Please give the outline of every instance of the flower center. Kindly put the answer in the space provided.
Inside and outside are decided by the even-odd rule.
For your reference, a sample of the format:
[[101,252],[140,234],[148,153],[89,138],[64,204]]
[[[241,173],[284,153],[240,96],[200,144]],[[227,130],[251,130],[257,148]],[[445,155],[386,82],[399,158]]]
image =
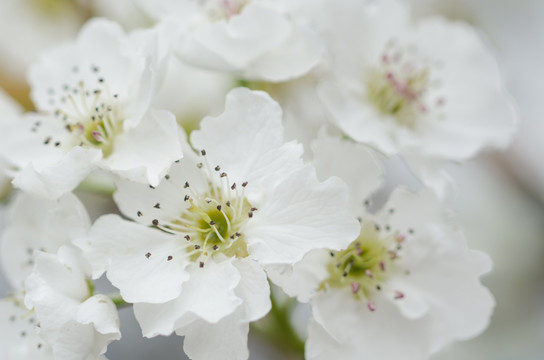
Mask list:
[[438,84],[432,77],[433,73],[433,65],[430,61],[420,58],[414,48],[402,49],[396,46],[394,42],[389,42],[381,56],[381,64],[368,71],[365,82],[368,101],[377,109],[380,114],[394,118],[399,125],[412,128],[418,123],[420,119],[441,108],[444,104],[444,97],[431,98],[429,91]]
[[244,257],[248,256],[247,245],[241,231],[252,212],[252,207],[244,197],[232,196],[223,193],[221,189],[213,187],[210,193],[194,198],[189,198],[190,206],[180,217],[176,222],[186,229],[186,239],[195,244],[196,256],[212,254],[219,252],[229,257]]
[[[406,237],[397,233],[382,234],[377,225],[371,222],[366,222],[362,225],[359,237],[344,250],[338,251],[331,251],[331,259],[327,266],[329,277],[321,283],[319,290],[327,290],[331,288],[349,288],[354,297],[358,300],[366,300],[370,309],[374,311],[372,299],[374,293],[381,290],[383,285],[395,268],[395,261],[398,257],[398,251]],[[400,297],[399,292],[396,296]]]
[[27,0],[28,4],[41,11],[45,14],[55,16],[59,16],[64,14],[68,11],[75,9],[76,3],[74,0]]
[[[97,76],[94,86],[88,86],[82,79],[77,85],[72,87],[67,84],[62,85],[61,89],[48,89],[49,105],[57,106],[54,112],[54,116],[61,121],[69,134],[66,143],[56,140],[50,136],[46,137],[43,143],[69,148],[80,146],[101,149],[104,157],[108,157],[112,153],[115,138],[121,132],[124,119],[120,114],[118,100],[118,94],[112,94],[103,77],[99,75],[99,67],[91,66],[89,70]],[[75,66],[72,71],[77,74],[81,71]]]
[[240,14],[244,7],[248,4],[250,0],[204,0],[202,4],[204,10],[209,20],[213,22],[223,20],[228,20],[232,17],[236,15]]
[[[152,225],[168,233],[180,235],[184,240],[186,251],[189,258],[194,261],[202,257],[214,256],[220,253],[228,257],[248,257],[247,245],[243,231],[248,220],[252,218],[257,209],[251,205],[245,196],[245,189],[248,183],[244,182],[239,186],[235,183],[230,183],[228,176],[218,165],[212,170],[208,163],[204,149],[201,153],[203,161],[196,164],[201,171],[203,182],[208,185],[205,191],[196,189],[200,186],[192,186],[187,180],[183,186],[182,192],[185,202],[189,204],[183,212],[172,217],[166,217],[162,220],[154,219]],[[161,205],[157,203],[154,208],[161,209]],[[174,181],[171,177],[167,176],[168,181]]]

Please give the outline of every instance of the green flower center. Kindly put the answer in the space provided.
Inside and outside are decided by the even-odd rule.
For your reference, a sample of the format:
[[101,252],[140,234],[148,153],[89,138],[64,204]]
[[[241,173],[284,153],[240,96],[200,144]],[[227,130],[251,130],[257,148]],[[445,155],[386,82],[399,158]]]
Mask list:
[[198,199],[189,199],[190,205],[187,211],[182,214],[178,223],[184,225],[193,231],[187,231],[186,239],[195,245],[187,250],[193,253],[195,258],[205,255],[212,255],[220,252],[228,257],[244,257],[248,256],[247,245],[242,232],[244,225],[255,210],[245,198],[234,198],[227,200],[222,195],[220,189],[216,188],[212,192]]
[[[160,220],[156,219],[152,220],[152,226],[179,237],[187,258],[194,262],[199,261],[203,267],[206,259],[221,254],[227,257],[243,258],[248,256],[248,249],[244,232],[247,223],[258,209],[252,206],[245,196],[246,182],[239,185],[230,182],[226,173],[221,171],[220,165],[212,170],[206,157],[206,150],[201,150],[201,156],[202,162],[195,164],[202,172],[202,179],[207,186],[204,192],[201,186],[194,187],[187,181],[183,184],[182,194],[187,205],[181,214],[168,214]],[[172,182],[172,186],[179,188],[179,183],[167,175],[166,180]],[[161,205],[158,203],[153,207],[162,211]],[[173,260],[173,256],[168,256],[167,261]],[[142,212],[138,211],[138,216],[143,216]],[[145,255],[149,258],[153,254],[149,253]]]
[[362,225],[359,237],[344,250],[331,252],[331,259],[327,266],[329,277],[322,282],[319,289],[325,291],[331,288],[349,288],[356,299],[370,301],[376,291],[380,291],[382,284],[386,282],[390,273],[395,269],[395,261],[398,257],[397,248],[405,238],[397,234],[382,235],[373,222],[367,222]]

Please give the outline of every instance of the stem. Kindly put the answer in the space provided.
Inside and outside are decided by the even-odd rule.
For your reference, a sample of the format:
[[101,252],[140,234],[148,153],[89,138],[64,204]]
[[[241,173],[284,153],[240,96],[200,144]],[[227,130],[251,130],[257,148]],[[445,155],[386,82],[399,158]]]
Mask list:
[[76,190],[98,194],[108,196],[112,196],[116,188],[107,184],[102,184],[98,182],[89,180],[90,179],[84,179],[79,185]]
[[107,296],[112,300],[112,301],[115,305],[117,309],[119,309],[131,306],[133,305],[131,303],[127,303],[121,296],[120,294],[111,294]]
[[265,318],[256,323],[251,324],[251,329],[259,335],[276,346],[284,352],[292,354],[294,358],[304,358],[304,352],[305,342],[296,332],[291,322],[291,314],[296,301],[290,299],[281,304],[272,292],[271,297],[271,310]]

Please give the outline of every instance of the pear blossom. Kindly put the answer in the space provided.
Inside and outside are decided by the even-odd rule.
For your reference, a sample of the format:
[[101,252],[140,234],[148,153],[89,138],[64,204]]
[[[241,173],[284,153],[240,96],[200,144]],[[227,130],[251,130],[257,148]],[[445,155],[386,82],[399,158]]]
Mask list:
[[432,184],[442,194],[446,185],[436,180],[445,161],[463,161],[488,148],[505,148],[516,129],[517,115],[511,99],[504,91],[498,66],[496,61],[477,32],[466,24],[433,17],[412,21],[407,7],[400,1],[365,2],[353,0],[326,1],[320,27],[328,45],[331,70],[329,78],[323,81],[319,89],[320,96],[336,125],[349,137],[356,141],[369,144],[387,155],[399,154],[405,158],[415,173],[427,184]]
[[1,325],[23,335],[19,340],[7,345],[5,351],[24,358],[33,354],[47,358],[64,359],[99,359],[104,352],[108,343],[120,338],[118,319],[115,306],[109,298],[101,294],[94,294],[89,265],[73,245],[79,238],[84,238],[90,227],[90,221],[83,204],[73,195],[69,193],[56,200],[51,200],[26,194],[19,194],[12,205],[9,215],[10,219],[9,225],[3,234],[1,246],[2,266],[14,290],[14,295],[0,303],[0,313],[11,320]]
[[28,114],[5,129],[6,136],[1,147],[2,153],[20,170],[13,181],[14,185],[26,191],[53,198],[72,190],[95,168],[102,168],[120,176],[146,183],[157,185],[161,176],[165,174],[171,164],[182,156],[175,117],[167,112],[150,108],[151,101],[162,77],[162,68],[167,58],[166,48],[153,31],[137,32],[127,36],[117,24],[101,19],[95,19],[87,23],[80,32],[76,41],[46,52],[30,69],[29,78],[32,89],[32,98],[39,112]]
[[319,61],[323,52],[323,45],[315,32],[290,10],[294,1],[232,0],[206,0],[202,1],[182,0],[140,0],[142,8],[153,18],[175,23],[179,37],[175,46],[178,54],[183,61],[193,65],[212,70],[231,72],[247,80],[261,80],[273,82],[286,81],[303,75],[313,68]]
[[309,335],[306,345],[306,359],[368,359],[383,358],[426,359],[453,342],[471,338],[479,334],[487,327],[494,304],[493,297],[480,282],[480,277],[491,270],[491,262],[488,256],[478,251],[470,250],[461,231],[443,222],[443,206],[430,190],[416,195],[405,190],[396,190],[384,208],[376,215],[367,214],[362,216],[361,233],[357,239],[342,251],[316,251],[296,265],[285,287],[291,294],[311,303],[313,316],[309,326]]
[[69,192],[57,200],[50,200],[26,194],[18,194],[11,206],[8,217],[8,225],[2,235],[0,258],[4,273],[14,288],[22,288],[24,280],[32,271],[34,264],[34,251],[39,250],[54,254],[61,246],[69,245],[77,238],[84,237],[90,228],[91,223],[85,208],[78,198]]
[[78,250],[72,247],[66,246],[60,248],[57,254],[50,254],[37,251],[36,256],[36,265],[33,272],[25,281],[26,294],[25,299],[25,305],[29,308],[33,308],[39,321],[39,335],[51,346],[55,359],[97,359],[106,352],[107,345],[112,341],[120,339],[119,322],[116,306],[109,297],[101,294],[93,294],[93,288],[89,284],[87,280],[90,268],[85,267],[86,262],[79,258]]
[[367,210],[367,199],[380,185],[380,172],[369,172],[367,177],[361,177],[361,170],[352,168],[349,156],[344,162],[339,161],[342,154],[351,154],[371,170],[372,158],[360,148],[357,156],[354,147],[362,145],[331,137],[322,131],[319,138],[313,143],[314,161],[320,179],[337,173],[350,187],[351,210],[360,220],[360,234],[350,245],[341,250],[314,250],[292,267],[276,266],[267,269],[270,278],[288,294],[303,302],[310,302],[312,311],[306,350],[306,359],[327,359],[331,358],[354,359],[425,359],[455,341],[475,337],[487,327],[494,304],[493,296],[480,282],[480,277],[491,270],[491,261],[486,254],[469,249],[463,233],[449,222],[445,207],[434,192],[428,189],[416,194],[400,188],[393,191],[388,202],[375,215]]
[[93,225],[87,242],[80,245],[93,265],[94,278],[104,272],[126,301],[134,304],[134,312],[146,337],[175,333],[185,336],[184,347],[186,353],[193,359],[248,359],[247,336],[250,323],[264,316],[270,309],[269,288],[264,267],[273,264],[294,264],[313,248],[341,249],[357,237],[358,223],[348,214],[346,186],[336,177],[319,182],[312,167],[301,162],[301,145],[292,142],[284,143],[281,108],[264,93],[238,88],[228,94],[224,113],[215,118],[207,117],[202,121],[200,129],[191,133],[191,145],[196,151],[191,151],[187,145],[184,158],[174,165],[158,187],[148,187],[131,181],[120,181],[114,197],[122,213],[136,222],[131,222],[114,215],[103,216]]

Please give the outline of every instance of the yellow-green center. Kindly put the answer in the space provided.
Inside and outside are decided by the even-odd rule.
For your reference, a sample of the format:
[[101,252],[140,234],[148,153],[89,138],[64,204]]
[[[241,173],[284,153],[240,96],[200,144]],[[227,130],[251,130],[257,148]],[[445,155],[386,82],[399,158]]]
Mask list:
[[344,250],[331,252],[331,259],[327,266],[329,277],[321,283],[320,290],[325,290],[331,288],[349,288],[353,294],[358,299],[363,298],[367,300],[371,299],[374,292],[380,290],[382,285],[387,279],[388,274],[394,266],[394,261],[397,255],[389,249],[394,241],[394,237],[390,235],[384,238],[375,224],[368,222],[362,225],[361,232],[358,238],[354,241]]
[[426,106],[423,102],[423,96],[425,92],[430,86],[430,73],[428,69],[414,70],[401,74],[386,70],[376,68],[369,71],[366,79],[367,99],[381,115],[389,116],[395,119],[398,124],[409,127],[413,127],[417,121],[427,110]]

